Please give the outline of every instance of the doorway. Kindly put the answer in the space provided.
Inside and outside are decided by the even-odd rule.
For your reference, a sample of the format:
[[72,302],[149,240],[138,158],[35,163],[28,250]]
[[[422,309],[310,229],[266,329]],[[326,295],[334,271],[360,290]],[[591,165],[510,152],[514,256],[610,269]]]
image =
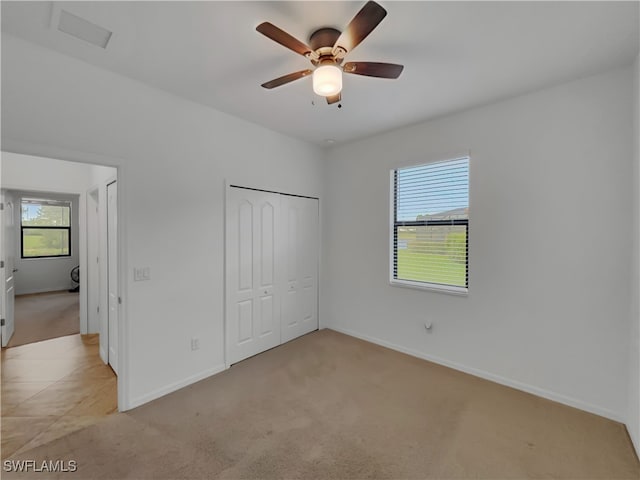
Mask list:
[[[71,243],[78,248],[79,284],[79,320],[80,334],[70,335],[36,343],[2,349],[3,376],[2,381],[2,447],[3,457],[20,443],[26,448],[41,440],[70,433],[69,428],[81,428],[118,409],[117,377],[115,373],[117,362],[102,361],[99,346],[103,327],[108,332],[107,300],[108,296],[107,265],[107,185],[117,180],[117,169],[110,167],[2,152],[2,203],[12,202],[14,209],[20,207],[18,200],[4,196],[7,191],[23,190],[75,195],[78,201],[73,208],[79,217],[75,230],[79,237]],[[2,210],[1,260],[6,263],[11,251],[20,256],[21,229],[19,224],[8,225],[6,210]],[[118,271],[117,230],[111,240],[111,276],[117,279]],[[3,269],[1,304],[4,319],[13,298],[6,295],[7,269]],[[60,420],[39,425],[36,416],[51,418],[60,416]],[[10,340],[9,328],[2,328],[3,347]],[[113,218],[117,218],[117,196],[111,206]],[[45,260],[51,264],[64,262],[60,258]],[[67,270],[63,281],[72,282]],[[19,269],[15,281],[25,272]],[[75,285],[68,284],[65,293]],[[21,292],[13,288],[13,294]],[[7,234],[11,227],[14,233]],[[3,169],[9,163],[11,168]]]
[[3,294],[10,311],[5,312],[5,323],[13,325],[12,332],[7,329],[3,336],[3,347],[12,347],[80,333],[79,263],[80,259],[79,238],[79,216],[78,211],[79,195],[66,193],[4,188],[3,193],[3,227],[6,247],[3,251],[3,260],[8,267],[4,269],[6,290]]
[[[13,219],[13,232],[5,242],[9,248],[2,248],[4,258],[0,259],[6,263],[20,261],[14,278],[15,286],[13,294],[28,294],[52,291],[65,291],[74,287],[80,286],[80,316],[79,329],[81,334],[100,333],[102,323],[107,324],[107,311],[108,289],[106,268],[107,264],[107,184],[117,181],[117,169],[112,167],[2,152],[2,182],[0,186],[5,196],[12,191],[27,192],[32,199],[47,198],[58,201],[72,201],[71,210],[76,222],[67,233],[60,231],[65,225],[49,225],[56,235],[66,234],[69,239],[71,252],[60,251],[55,258],[37,258],[52,256],[51,252],[32,255],[36,258],[22,258],[21,206],[18,198],[8,199],[5,203],[13,205],[14,215],[4,215],[3,230],[8,219]],[[11,303],[8,297],[4,303],[3,313],[9,313]],[[117,246],[112,251],[113,265],[117,268]],[[5,328],[3,344],[7,344],[9,329]],[[32,231],[30,239],[37,238],[40,231]],[[10,326],[12,320],[5,315],[5,323]],[[75,272],[78,283],[69,276]],[[3,280],[8,280],[9,276],[3,275]],[[101,258],[103,265],[99,274]]]

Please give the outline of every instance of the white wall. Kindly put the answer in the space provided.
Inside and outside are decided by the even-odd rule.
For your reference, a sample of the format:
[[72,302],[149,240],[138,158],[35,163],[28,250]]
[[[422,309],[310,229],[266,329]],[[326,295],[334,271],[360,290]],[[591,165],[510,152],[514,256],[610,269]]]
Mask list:
[[20,228],[16,228],[16,237],[15,244],[17,248],[15,265],[18,270],[15,275],[15,291],[17,295],[25,294],[66,290],[75,286],[70,277],[70,273],[73,268],[79,265],[79,235],[78,210],[79,204],[78,195],[67,195],[63,194],[10,190],[14,195],[16,206],[14,210],[15,218],[15,225],[19,226],[21,222],[21,198],[40,198],[65,201],[71,202],[71,253],[70,257],[24,259],[21,255],[21,235]]
[[[616,419],[625,419],[627,395],[632,195],[631,70],[614,71],[338,147],[330,151],[325,179],[323,296],[321,307],[324,325]],[[389,171],[395,167],[442,159],[467,151],[471,152],[470,193],[470,261],[468,298],[389,286]],[[425,331],[424,321],[433,322],[432,334]]]
[[21,155],[3,151],[1,154],[3,158],[2,167],[2,184],[5,188],[38,191],[46,191],[64,193],[79,193],[85,190],[94,167],[66,161],[54,161],[50,159],[28,155]]
[[640,55],[636,58],[633,68],[633,165],[634,169],[632,178],[634,183],[633,216],[633,238],[632,275],[631,288],[632,293],[631,330],[629,348],[629,383],[628,410],[626,425],[637,452],[640,457]]
[[[184,100],[123,77],[3,34],[2,39],[2,149],[69,159],[99,158],[101,163],[119,166],[118,174],[123,262],[126,280],[121,286],[124,319],[123,340],[120,344],[121,366],[128,366],[129,376],[119,376],[120,405],[126,409],[220,370],[224,364],[223,329],[223,205],[225,180],[282,191],[320,196],[323,152],[318,148],[211,109]],[[132,282],[133,266],[151,268],[150,282]],[[200,351],[190,351],[190,338],[200,337]]]

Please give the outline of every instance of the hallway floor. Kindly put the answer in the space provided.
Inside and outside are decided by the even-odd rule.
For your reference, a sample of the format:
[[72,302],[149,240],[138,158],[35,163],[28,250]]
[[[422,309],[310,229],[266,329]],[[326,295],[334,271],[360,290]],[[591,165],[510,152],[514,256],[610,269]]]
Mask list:
[[103,364],[99,356],[99,335],[71,335],[50,340],[6,349],[2,349],[1,408],[2,459],[43,444],[94,423],[103,417],[117,411],[116,377],[111,368]]

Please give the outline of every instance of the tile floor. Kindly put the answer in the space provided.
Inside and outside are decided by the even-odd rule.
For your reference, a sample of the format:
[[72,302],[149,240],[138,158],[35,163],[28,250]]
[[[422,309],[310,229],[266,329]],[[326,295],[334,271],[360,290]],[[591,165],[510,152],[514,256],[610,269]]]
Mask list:
[[1,352],[1,455],[2,459],[58,438],[97,422],[101,418],[117,410],[116,377],[112,370],[100,360],[98,351],[99,335],[71,335],[41,342],[5,349]]

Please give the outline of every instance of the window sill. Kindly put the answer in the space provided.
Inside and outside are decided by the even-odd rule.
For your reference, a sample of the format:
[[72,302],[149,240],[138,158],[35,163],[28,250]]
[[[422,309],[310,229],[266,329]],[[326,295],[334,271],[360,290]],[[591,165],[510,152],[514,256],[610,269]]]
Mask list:
[[22,257],[18,258],[22,261],[41,260],[67,260],[72,259],[73,255],[63,255],[59,256],[52,256],[30,257]]
[[429,283],[406,281],[408,280],[398,280],[394,279],[390,281],[390,285],[394,287],[408,288],[420,290],[432,291],[458,296],[468,296],[468,288]]

